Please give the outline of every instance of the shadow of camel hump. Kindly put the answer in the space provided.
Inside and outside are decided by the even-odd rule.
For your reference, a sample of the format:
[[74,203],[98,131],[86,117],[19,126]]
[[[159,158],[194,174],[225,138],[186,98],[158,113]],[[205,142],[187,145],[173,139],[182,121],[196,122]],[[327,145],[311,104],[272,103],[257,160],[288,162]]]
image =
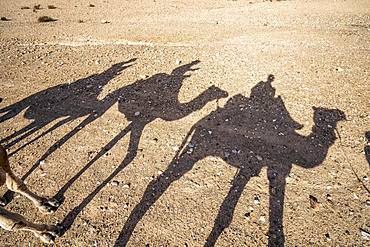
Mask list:
[[128,134],[130,135],[127,153],[118,167],[101,183],[77,206],[71,211],[70,211],[61,224],[64,228],[63,232],[67,231],[73,223],[75,219],[84,207],[121,171],[136,157],[140,140],[144,129],[148,124],[157,119],[162,119],[166,121],[172,121],[180,119],[194,112],[203,108],[209,102],[229,95],[226,92],[214,86],[210,87],[189,102],[181,103],[178,98],[180,90],[183,84],[185,78],[190,77],[185,73],[196,70],[191,67],[199,63],[199,61],[195,61],[181,66],[173,70],[171,74],[161,73],[156,74],[146,79],[136,81],[132,84],[112,92],[111,98],[117,98],[118,102],[118,109],[130,123],[113,138],[79,171],[59,190],[55,196],[56,199],[63,200],[64,194],[73,183],[100,158],[117,144],[118,141]]
[[191,145],[184,146],[188,140],[184,140],[182,147],[167,168],[160,176],[149,183],[140,202],[136,205],[127,220],[114,246],[126,246],[136,226],[149,209],[173,183],[193,168],[196,162],[208,156],[213,156],[222,158],[229,164],[239,169],[232,183],[231,187],[218,212],[211,232],[206,240],[205,246],[214,246],[220,235],[231,223],[236,205],[246,185],[251,178],[258,175],[263,167],[267,167],[267,177],[269,181],[269,233],[268,242],[269,246],[283,246],[285,242],[283,228],[283,212],[285,188],[285,180],[294,164],[307,168],[312,168],[322,163],[326,156],[328,149],[334,142],[336,138],[334,130],[338,121],[346,119],[344,113],[338,109],[314,108],[314,125],[312,129],[312,133],[307,136],[300,135],[295,131],[303,126],[293,120],[285,106],[280,96],[275,97],[275,90],[271,84],[274,78],[271,74],[266,81],[262,81],[253,87],[249,98],[239,94],[229,99],[225,106],[212,112],[193,126],[187,136]]

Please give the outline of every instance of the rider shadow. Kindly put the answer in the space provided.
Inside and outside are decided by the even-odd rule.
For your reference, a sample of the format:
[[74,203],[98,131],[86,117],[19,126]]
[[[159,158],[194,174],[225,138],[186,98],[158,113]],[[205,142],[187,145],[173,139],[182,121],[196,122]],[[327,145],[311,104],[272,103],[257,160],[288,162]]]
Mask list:
[[139,80],[132,84],[112,92],[111,98],[118,99],[118,109],[130,123],[127,127],[122,130],[108,143],[104,146],[98,154],[94,157],[78,172],[58,191],[54,198],[60,201],[64,201],[64,194],[75,181],[101,157],[116,145],[126,134],[130,133],[129,145],[127,153],[120,165],[76,207],[70,211],[61,224],[64,233],[69,229],[80,212],[108,183],[136,157],[141,136],[146,125],[157,119],[161,119],[167,121],[174,121],[185,117],[194,112],[203,108],[208,102],[228,96],[226,92],[214,86],[210,87],[195,98],[189,102],[183,103],[179,102],[178,97],[184,80],[191,75],[186,75],[187,72],[198,70],[191,67],[199,63],[199,61],[195,61],[181,66],[173,70],[171,74],[161,73],[152,76],[144,80]]
[[[181,178],[184,174],[192,169],[196,162],[208,156],[220,157],[226,162],[238,169],[229,191],[221,206],[214,222],[213,228],[206,241],[205,246],[214,246],[221,234],[231,223],[236,205],[246,185],[251,178],[258,175],[263,167],[267,166],[267,177],[269,181],[269,227],[268,246],[284,246],[283,213],[285,186],[285,180],[294,164],[307,168],[317,167],[325,159],[328,149],[336,139],[334,130],[338,121],[346,119],[344,113],[338,109],[314,108],[314,124],[311,135],[303,136],[296,132],[302,125],[294,121],[287,110],[281,97],[275,97],[275,90],[271,84],[274,78],[271,74],[266,81],[262,81],[253,87],[249,98],[239,94],[229,99],[225,106],[214,111],[194,125],[182,144],[182,148],[163,173],[148,185],[141,200],[132,211],[115,242],[115,246],[125,246],[138,223],[149,209],[169,187],[172,183]],[[184,146],[190,136],[189,145]]]
[[[116,101],[108,95],[99,101],[98,97],[104,87],[111,80],[121,73],[125,69],[131,66],[136,59],[132,59],[125,62],[116,63],[108,69],[99,74],[95,74],[71,83],[66,83],[49,88],[34,94],[16,103],[1,109],[0,123],[10,119],[16,116],[22,111],[26,109],[24,116],[27,119],[33,120],[30,124],[1,140],[0,143],[8,142],[4,147],[9,148],[42,129],[49,124],[54,121],[61,118],[58,122],[48,129],[9,154],[10,156],[49,133],[64,125],[81,117],[86,117],[80,124],[52,145],[21,179],[24,180],[39,166],[40,162],[45,159],[50,155],[58,148],[86,126],[104,114]],[[8,190],[3,197],[3,204],[9,203],[15,194]]]

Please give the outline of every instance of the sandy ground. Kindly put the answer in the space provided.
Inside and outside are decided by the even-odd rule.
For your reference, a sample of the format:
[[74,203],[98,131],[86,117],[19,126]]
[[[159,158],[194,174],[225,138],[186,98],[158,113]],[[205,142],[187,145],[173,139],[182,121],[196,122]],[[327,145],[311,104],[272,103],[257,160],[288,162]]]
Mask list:
[[[24,215],[33,222],[60,223],[64,228],[63,235],[56,240],[55,246],[207,246],[370,246],[370,197],[364,186],[370,188],[366,132],[370,130],[369,118],[370,64],[370,4],[369,0],[303,1],[164,1],[160,0],[124,1],[115,0],[75,1],[20,1],[1,0],[0,15],[11,20],[0,22],[0,98],[0,137],[8,149],[12,168],[39,194],[63,199],[63,203],[53,215],[42,215],[24,197],[16,196],[5,208]],[[41,246],[41,242],[30,233],[0,231],[1,246]],[[50,16],[57,21],[44,23],[36,21],[39,16]],[[270,86],[267,79],[270,74],[275,77]],[[342,119],[337,108],[345,114],[347,121]],[[40,9],[32,11],[35,4],[41,4]],[[47,9],[52,3],[57,9]]]

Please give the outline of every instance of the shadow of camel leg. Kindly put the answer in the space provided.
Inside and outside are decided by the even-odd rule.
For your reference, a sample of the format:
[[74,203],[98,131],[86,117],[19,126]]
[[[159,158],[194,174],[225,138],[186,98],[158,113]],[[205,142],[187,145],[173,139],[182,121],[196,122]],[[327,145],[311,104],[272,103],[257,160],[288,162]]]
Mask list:
[[132,233],[134,229],[138,223],[149,209],[160,197],[167,189],[171,184],[183,176],[187,172],[191,170],[194,165],[200,158],[201,156],[191,155],[185,152],[179,159],[174,159],[165,171],[157,178],[148,185],[141,200],[132,211],[124,226],[115,242],[114,246],[117,247],[126,246]]
[[[21,180],[23,180],[23,181],[28,178],[30,174],[38,168],[40,164],[40,161],[44,160],[72,137],[77,133],[84,127],[96,119],[99,116],[95,116],[91,115],[85,119],[76,127],[51,146],[34,165],[30,168],[26,174],[22,176]],[[12,201],[14,194],[12,191],[8,191],[3,195],[4,200],[8,203]],[[72,118],[68,118],[64,120],[62,120],[52,127],[51,128],[59,126],[59,124],[64,124],[64,122],[72,121],[74,119]],[[10,153],[13,154],[14,152]]]
[[127,155],[122,162],[99,186],[95,188],[95,190],[88,195],[81,203],[68,213],[61,224],[63,228],[62,235],[70,228],[73,223],[75,219],[82,210],[82,209],[88,205],[91,201],[103,188],[133,160],[136,156],[140,139],[143,129],[145,125],[139,125],[131,126],[131,133],[129,146]]
[[235,208],[244,189],[250,178],[250,176],[246,177],[240,170],[234,179],[233,183],[227,195],[220,208],[219,212],[217,216],[212,230],[206,241],[205,246],[209,247],[215,245],[219,237],[226,227],[227,227],[231,224]]
[[16,153],[25,147],[31,144],[44,136],[60,127],[69,122],[73,120],[74,119],[69,117],[65,119],[63,119],[61,120],[45,131],[41,134],[36,137],[30,141],[24,144],[20,147],[18,148],[14,151],[9,154],[9,157]]
[[60,200],[64,200],[64,194],[73,183],[88,169],[101,157],[110,150],[110,149],[114,147],[116,143],[126,135],[131,129],[131,124],[128,126],[113,138],[108,144],[104,146],[98,154],[92,159],[78,172],[58,191],[54,197],[55,199]]
[[0,224],[3,229],[11,231],[19,231],[17,230],[29,231],[33,233],[38,237],[45,243],[49,244],[54,242],[55,238],[59,236],[60,228],[54,225],[36,224],[31,222],[27,220],[19,214],[11,212],[1,207],[0,208]]
[[38,160],[25,175],[22,176],[22,180],[24,180],[35,170],[36,170],[39,165],[40,161],[44,160],[54,152],[71,138],[75,135],[86,126],[95,120],[102,115],[93,116],[95,115],[90,115],[86,118],[77,126],[71,131],[65,135],[51,146]]
[[290,169],[289,170],[283,169],[285,170],[279,169],[272,169],[269,167],[267,171],[268,178],[269,182],[269,227],[268,246],[271,247],[279,246],[284,246],[285,240],[283,226],[283,212],[284,204],[285,188],[286,184],[285,181],[286,177],[289,173]]
[[16,139],[5,145],[3,144],[5,148],[9,148],[11,147],[20,141],[29,136],[38,130],[45,126],[43,122],[32,122],[26,126],[10,135],[0,141],[0,143],[3,143],[9,141],[14,138],[16,138]]

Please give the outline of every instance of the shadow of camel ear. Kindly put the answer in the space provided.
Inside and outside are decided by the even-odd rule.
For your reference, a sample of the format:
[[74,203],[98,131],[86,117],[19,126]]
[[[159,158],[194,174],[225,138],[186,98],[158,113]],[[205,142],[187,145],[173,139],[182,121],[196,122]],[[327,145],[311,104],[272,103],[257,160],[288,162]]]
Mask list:
[[272,82],[273,82],[275,78],[274,75],[270,74],[269,76],[268,74],[268,78],[267,81],[271,83]]
[[0,104],[3,100],[4,99],[0,97]]

